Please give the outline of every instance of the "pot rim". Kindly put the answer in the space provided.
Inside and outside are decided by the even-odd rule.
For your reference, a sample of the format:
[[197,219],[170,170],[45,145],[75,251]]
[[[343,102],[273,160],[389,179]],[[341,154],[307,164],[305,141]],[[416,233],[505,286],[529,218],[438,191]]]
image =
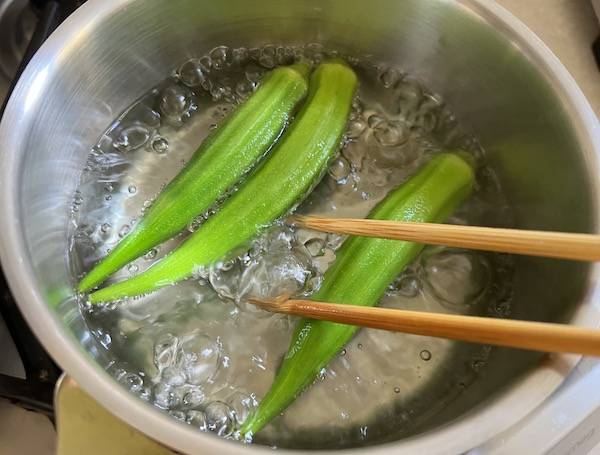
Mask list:
[[[0,125],[0,157],[0,202],[4,215],[0,219],[0,261],[12,292],[29,325],[55,360],[83,389],[114,414],[157,441],[184,453],[212,453],[233,454],[240,450],[239,444],[200,432],[180,423],[117,385],[114,379],[90,358],[47,305],[37,284],[29,279],[34,273],[24,254],[25,247],[20,225],[16,186],[18,182],[18,158],[6,151],[17,149],[21,140],[12,126],[28,108],[29,100],[42,95],[49,73],[58,71],[55,67],[56,60],[66,46],[74,40],[83,27],[91,27],[135,0],[89,0],[65,21],[44,44],[31,61],[22,75],[10,99]],[[368,448],[372,454],[393,451],[436,453],[462,453],[477,446],[504,431],[524,417],[545,400],[562,382],[581,358],[575,355],[551,355],[548,360],[516,381],[509,389],[499,394],[482,408],[472,410],[449,424],[410,438]],[[557,58],[536,35],[501,6],[485,0],[459,0],[459,7],[472,9],[483,16],[503,33],[510,33],[516,46],[545,69],[575,116],[576,124],[581,125],[580,137],[588,140],[594,150],[584,156],[592,179],[592,194],[596,208],[600,171],[598,157],[600,153],[600,123],[574,80]],[[595,264],[591,267],[588,293],[570,323],[596,327],[600,322],[600,309],[594,302],[600,301],[600,265]],[[263,446],[245,446],[247,453],[263,454],[271,453],[271,449]],[[344,449],[337,453],[355,453],[357,449]]]

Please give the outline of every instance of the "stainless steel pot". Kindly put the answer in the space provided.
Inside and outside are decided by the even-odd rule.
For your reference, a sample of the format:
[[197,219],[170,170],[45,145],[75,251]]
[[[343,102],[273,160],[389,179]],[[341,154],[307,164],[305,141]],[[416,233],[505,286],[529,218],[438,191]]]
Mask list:
[[[70,273],[66,259],[68,208],[88,151],[112,119],[188,57],[202,53],[219,44],[247,46],[266,43],[300,43],[316,41],[357,53],[370,53],[383,60],[399,63],[433,90],[443,94],[460,121],[477,133],[515,208],[518,227],[590,232],[598,230],[598,205],[600,126],[583,96],[562,65],[528,29],[492,1],[478,0],[378,0],[226,1],[172,0],[89,0],[56,31],[32,60],[11,98],[0,128],[0,241],[2,265],[20,307],[38,337],[62,367],[73,376],[84,389],[115,414],[162,443],[187,453],[236,453],[241,447],[180,424],[126,392],[103,369],[108,359],[98,350],[74,303]],[[574,356],[553,356],[540,363],[540,356],[530,353],[499,349],[492,357],[487,375],[433,420],[431,429],[410,438],[372,448],[371,452],[450,453],[468,450],[511,426],[549,396],[579,359]],[[575,324],[596,326],[600,320],[598,302],[599,267],[576,263],[518,257],[514,297],[514,317],[541,320],[568,320]],[[243,450],[266,453],[266,449],[247,445]]]

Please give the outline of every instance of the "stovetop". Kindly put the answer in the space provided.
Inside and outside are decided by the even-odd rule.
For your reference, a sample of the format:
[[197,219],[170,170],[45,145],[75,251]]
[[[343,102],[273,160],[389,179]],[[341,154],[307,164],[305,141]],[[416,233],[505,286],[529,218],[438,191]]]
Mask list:
[[7,94],[12,81],[24,56],[38,20],[38,16],[30,4],[28,0],[0,0],[0,102],[3,101]]
[[[62,372],[46,352],[31,331],[20,313],[9,289],[1,269],[0,270],[0,345],[2,349],[0,356],[0,398],[7,399],[23,407],[53,416],[53,395],[55,383]],[[11,90],[27,62],[51,32],[81,3],[70,0],[0,0],[0,107],[0,118]]]

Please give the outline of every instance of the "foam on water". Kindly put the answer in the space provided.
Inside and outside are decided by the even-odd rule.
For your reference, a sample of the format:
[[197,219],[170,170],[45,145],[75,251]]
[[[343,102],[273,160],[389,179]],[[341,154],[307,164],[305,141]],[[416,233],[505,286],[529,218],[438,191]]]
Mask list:
[[[206,267],[193,279],[140,298],[93,308],[82,302],[82,311],[93,334],[115,360],[109,369],[116,379],[131,391],[186,424],[230,439],[269,388],[292,334],[296,318],[268,313],[248,303],[248,296],[270,297],[285,293],[308,296],[317,288],[345,237],[276,224],[238,255]],[[183,63],[174,75],[137,102],[108,128],[91,152],[72,205],[72,263],[74,276],[79,277],[126,235],[167,182],[175,176],[209,132],[257,87],[263,74],[277,65],[288,64],[303,54],[315,62],[339,54],[315,43],[302,47],[266,46],[260,49],[217,47],[206,55]],[[418,432],[436,412],[467,391],[485,368],[491,348],[374,330],[361,330],[289,409],[257,436],[257,441],[273,446],[319,448],[358,446],[392,439]],[[474,138],[463,131],[441,97],[431,93],[400,69],[348,56],[361,82],[343,146],[320,184],[298,208],[299,213],[361,218],[394,187],[403,182],[434,153],[459,147],[471,153],[477,164],[477,189],[449,221],[453,223],[510,226],[511,217],[493,172],[486,166],[485,155]],[[389,308],[507,316],[510,311],[512,264],[509,256],[430,246],[390,286],[380,304]],[[208,213],[191,222],[185,233],[155,248],[114,275],[109,283],[140,273],[175,247],[204,220]]]

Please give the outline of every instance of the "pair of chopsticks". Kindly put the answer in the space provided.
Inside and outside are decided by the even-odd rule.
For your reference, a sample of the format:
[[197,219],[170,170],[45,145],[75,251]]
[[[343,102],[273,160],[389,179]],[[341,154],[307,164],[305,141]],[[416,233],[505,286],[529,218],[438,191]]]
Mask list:
[[[304,300],[288,300],[284,298],[270,300],[250,299],[251,303],[270,311],[359,326],[400,332],[547,352],[561,352],[600,356],[600,331],[567,325],[480,317],[365,307]],[[325,232],[419,242],[427,244],[556,258],[589,261],[600,261],[600,236],[595,235],[451,225],[439,224],[402,222],[362,219],[334,219],[304,216],[294,216],[287,220],[297,226]]]

